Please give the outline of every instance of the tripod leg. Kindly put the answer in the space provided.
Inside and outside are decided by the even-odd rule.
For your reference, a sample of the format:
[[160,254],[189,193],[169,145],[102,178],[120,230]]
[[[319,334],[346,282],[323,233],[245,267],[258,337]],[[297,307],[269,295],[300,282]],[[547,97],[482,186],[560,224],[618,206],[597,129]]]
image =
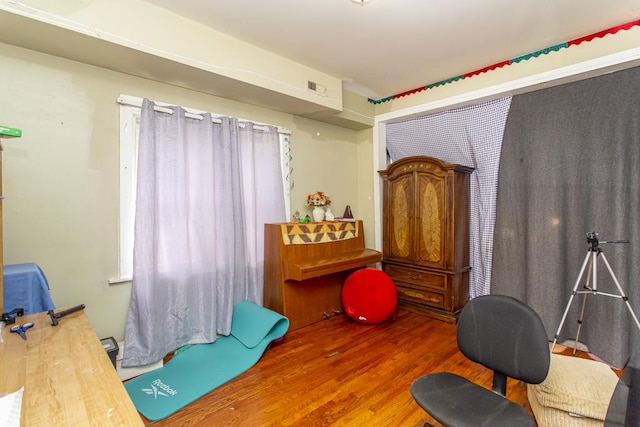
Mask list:
[[604,253],[601,253],[602,258],[609,272],[617,287],[621,297],[626,304],[627,307],[639,330],[640,330],[640,322],[634,312],[628,300],[627,296],[624,292],[618,280],[608,262],[608,261],[604,255]]
[[577,322],[578,323],[576,335],[573,348],[573,355],[577,354],[576,353],[577,347],[579,340],[585,309],[587,298],[587,294],[583,294],[583,299],[581,309],[580,316]]
[[[587,273],[587,278],[584,287],[587,291],[592,291],[597,288],[596,279],[596,262],[597,260],[595,252],[591,252],[591,256],[590,263],[591,267]],[[577,322],[577,330],[574,342],[573,354],[575,356],[580,336],[585,310],[587,299],[588,294],[583,292],[583,299],[579,318]],[[593,286],[589,286],[590,283],[593,283]]]
[[583,275],[588,262],[591,260],[591,256],[592,252],[588,251],[580,270],[578,277],[572,290],[571,295],[568,302],[563,315],[559,326],[555,334],[551,350],[553,352],[559,336],[562,329],[573,300],[577,292],[577,289],[579,285]]

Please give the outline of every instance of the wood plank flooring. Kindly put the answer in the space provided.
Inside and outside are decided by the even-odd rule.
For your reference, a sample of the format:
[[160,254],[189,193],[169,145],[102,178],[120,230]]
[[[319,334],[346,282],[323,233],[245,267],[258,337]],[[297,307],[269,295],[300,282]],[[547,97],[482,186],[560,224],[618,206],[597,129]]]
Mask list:
[[[407,311],[398,311],[396,319],[377,325],[360,324],[342,315],[287,333],[284,342],[272,346],[254,367],[171,416],[158,422],[144,420],[146,425],[157,426],[373,426],[422,426],[426,422],[437,424],[412,399],[409,388],[412,381],[423,374],[439,371],[455,372],[489,388],[492,380],[491,372],[465,358],[457,349],[454,325]],[[526,396],[526,385],[509,379],[507,397],[531,411]]]

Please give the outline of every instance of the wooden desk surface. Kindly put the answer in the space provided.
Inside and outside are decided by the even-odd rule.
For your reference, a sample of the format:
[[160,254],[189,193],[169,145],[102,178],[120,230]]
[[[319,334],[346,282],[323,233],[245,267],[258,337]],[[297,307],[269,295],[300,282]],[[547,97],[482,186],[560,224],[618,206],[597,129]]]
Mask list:
[[0,343],[0,394],[11,393],[24,387],[21,417],[21,426],[41,426],[45,425],[76,426],[142,426],[143,422],[130,399],[99,339],[96,335],[85,313],[81,311],[61,318],[57,326],[52,326],[49,315],[45,312],[29,315],[17,319],[17,323],[33,322],[35,326],[27,331],[27,340],[23,340],[18,334],[10,333],[8,325],[1,331],[4,343]]

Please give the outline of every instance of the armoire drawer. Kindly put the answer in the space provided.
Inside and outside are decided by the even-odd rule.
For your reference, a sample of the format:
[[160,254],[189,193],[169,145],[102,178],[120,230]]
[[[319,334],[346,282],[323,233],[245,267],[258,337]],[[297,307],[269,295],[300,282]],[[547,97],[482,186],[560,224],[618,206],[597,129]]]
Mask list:
[[445,298],[444,294],[423,289],[418,289],[407,286],[401,282],[396,282],[396,287],[398,294],[398,299],[401,300],[408,301],[420,304],[425,304],[429,306],[444,309],[445,307]]
[[446,286],[446,275],[407,268],[400,267],[393,265],[385,265],[385,272],[396,282],[403,282],[423,287],[424,286],[445,290]]

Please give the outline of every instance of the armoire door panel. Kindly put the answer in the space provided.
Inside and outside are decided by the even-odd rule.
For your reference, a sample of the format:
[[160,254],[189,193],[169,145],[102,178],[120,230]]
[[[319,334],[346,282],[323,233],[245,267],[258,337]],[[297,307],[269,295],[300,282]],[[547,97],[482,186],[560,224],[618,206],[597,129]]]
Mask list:
[[389,233],[392,237],[389,241],[389,256],[393,258],[402,259],[407,259],[411,257],[411,249],[413,242],[412,236],[413,204],[413,193],[412,176],[408,175],[400,178],[391,184],[391,199],[389,217]]
[[429,174],[417,174],[418,200],[418,215],[415,223],[417,228],[415,236],[417,245],[416,258],[417,263],[424,265],[445,266],[446,232],[446,205],[445,180],[436,176]]

